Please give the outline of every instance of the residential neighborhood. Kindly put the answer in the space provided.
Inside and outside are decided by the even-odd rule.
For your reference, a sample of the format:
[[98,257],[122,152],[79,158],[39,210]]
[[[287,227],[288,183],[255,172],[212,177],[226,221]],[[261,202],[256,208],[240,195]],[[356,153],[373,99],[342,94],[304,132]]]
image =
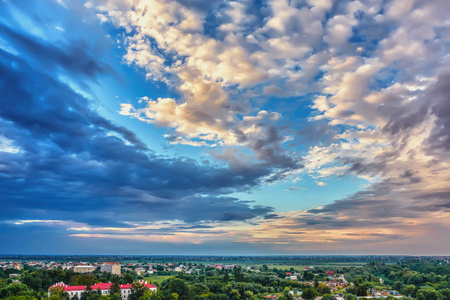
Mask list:
[[260,258],[232,257],[150,257],[73,257],[54,257],[46,259],[25,256],[9,258],[0,256],[0,299],[17,300],[6,295],[13,293],[17,295],[33,295],[20,300],[56,299],[83,300],[117,299],[128,300],[173,300],[176,294],[179,300],[257,300],[267,299],[288,300],[324,300],[403,299],[426,300],[450,300],[450,288],[447,288],[450,277],[450,268],[449,257],[347,257],[264,257]]

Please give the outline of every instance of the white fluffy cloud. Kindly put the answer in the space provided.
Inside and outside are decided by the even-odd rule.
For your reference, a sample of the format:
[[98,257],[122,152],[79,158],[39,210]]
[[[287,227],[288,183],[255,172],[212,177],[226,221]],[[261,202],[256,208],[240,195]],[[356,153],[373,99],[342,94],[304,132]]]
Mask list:
[[[303,159],[306,174],[316,178],[353,174],[389,189],[382,197],[373,197],[372,201],[384,204],[390,199],[412,215],[420,208],[427,206],[429,217],[432,210],[447,211],[449,206],[439,195],[448,193],[446,184],[450,178],[448,156],[443,154],[448,136],[444,132],[447,122],[444,116],[446,97],[442,87],[449,66],[450,24],[448,20],[450,6],[448,1],[393,0],[387,3],[381,0],[351,1],[300,1],[272,0],[258,8],[250,1],[236,1],[215,7],[213,12],[188,7],[176,1],[110,1],[102,1],[95,9],[111,22],[125,29],[126,62],[145,69],[150,79],[164,81],[179,92],[179,98],[149,99],[142,108],[123,103],[121,113],[173,129],[170,142],[194,145],[244,145],[253,151],[258,159],[284,167],[292,156],[282,146],[290,139],[283,136],[279,121],[292,117],[262,110],[254,103],[271,95],[283,97],[313,94],[311,122],[325,121],[338,132],[330,141],[309,148]],[[240,165],[244,161],[234,149],[227,149],[215,157]],[[207,25],[207,17],[214,17],[217,24]],[[214,34],[207,33],[205,26],[213,27]],[[324,181],[317,180],[318,185],[325,185]],[[344,210],[341,217],[349,217]]]

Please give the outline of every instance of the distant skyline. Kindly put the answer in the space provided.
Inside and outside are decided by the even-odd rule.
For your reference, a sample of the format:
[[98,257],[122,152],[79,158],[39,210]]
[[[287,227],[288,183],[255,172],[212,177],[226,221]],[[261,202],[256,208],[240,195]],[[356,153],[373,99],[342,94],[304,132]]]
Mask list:
[[0,254],[143,255],[449,255],[450,235],[450,2],[446,0],[255,0],[86,0],[0,0],[0,241]]

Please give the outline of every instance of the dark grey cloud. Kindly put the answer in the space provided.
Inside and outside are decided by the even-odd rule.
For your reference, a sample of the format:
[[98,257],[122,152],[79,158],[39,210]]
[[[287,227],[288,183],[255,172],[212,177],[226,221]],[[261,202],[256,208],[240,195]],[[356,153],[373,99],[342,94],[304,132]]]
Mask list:
[[[15,31],[3,24],[0,29],[7,41],[21,49],[18,56],[0,49],[0,132],[19,152],[1,152],[0,161],[2,167],[0,171],[1,219],[62,219],[86,222],[92,225],[116,225],[120,222],[132,219],[136,221],[151,221],[165,219],[176,219],[191,222],[202,220],[217,220],[222,221],[245,220],[270,213],[273,209],[269,207],[255,206],[224,195],[238,191],[248,190],[261,182],[261,178],[272,172],[268,165],[261,165],[241,171],[236,169],[203,165],[191,159],[159,157],[146,147],[132,132],[105,119],[91,109],[92,103],[55,78],[55,70],[63,69],[70,73],[78,73],[81,78],[92,78],[110,71],[108,67],[85,49],[83,42],[57,46],[46,44],[39,39]],[[36,52],[29,50],[30,46],[37,47]]]
[[282,179],[287,172],[303,168],[299,158],[293,158],[288,152],[280,146],[286,137],[281,133],[282,127],[272,126],[260,122],[259,126],[263,129],[264,137],[250,141],[250,147],[256,154],[257,159],[265,162],[272,167],[280,170],[271,176],[270,181]]
[[293,143],[297,144],[301,144],[307,146],[313,146],[320,142],[324,144],[328,144],[335,139],[337,133],[336,128],[330,125],[328,121],[324,120],[317,121],[313,121],[309,122],[303,126],[304,127],[295,131],[295,138]]
[[440,151],[444,151],[447,154],[450,149],[450,74],[448,73],[441,76],[431,92],[430,97],[433,102],[431,108],[431,112],[437,119],[435,122],[436,126],[434,128],[428,140],[430,153],[435,153]]
[[363,228],[375,226],[388,226],[390,227],[397,224],[401,224],[402,223],[384,219],[378,220],[365,220],[363,221],[356,219],[341,220],[337,219],[333,216],[312,216],[310,217],[303,217],[297,220],[301,224],[310,228],[325,230],[334,229],[357,228]]
[[0,23],[0,33],[11,45],[15,50],[28,57],[28,62],[36,66],[36,68],[44,68],[48,71],[57,72],[63,70],[73,76],[78,75],[87,76],[94,78],[105,72],[112,73],[113,69],[107,64],[100,61],[95,58],[95,52],[91,45],[84,40],[74,41],[66,45],[57,46],[41,40],[37,40],[22,32],[16,31]]

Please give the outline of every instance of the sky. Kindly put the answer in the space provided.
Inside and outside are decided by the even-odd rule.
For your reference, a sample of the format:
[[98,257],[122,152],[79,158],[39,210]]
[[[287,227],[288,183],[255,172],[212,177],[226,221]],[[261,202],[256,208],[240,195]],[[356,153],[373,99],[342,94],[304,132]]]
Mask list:
[[384,254],[401,255],[448,255],[450,237],[450,1],[446,0],[117,0],[0,0],[0,254],[270,255]]

